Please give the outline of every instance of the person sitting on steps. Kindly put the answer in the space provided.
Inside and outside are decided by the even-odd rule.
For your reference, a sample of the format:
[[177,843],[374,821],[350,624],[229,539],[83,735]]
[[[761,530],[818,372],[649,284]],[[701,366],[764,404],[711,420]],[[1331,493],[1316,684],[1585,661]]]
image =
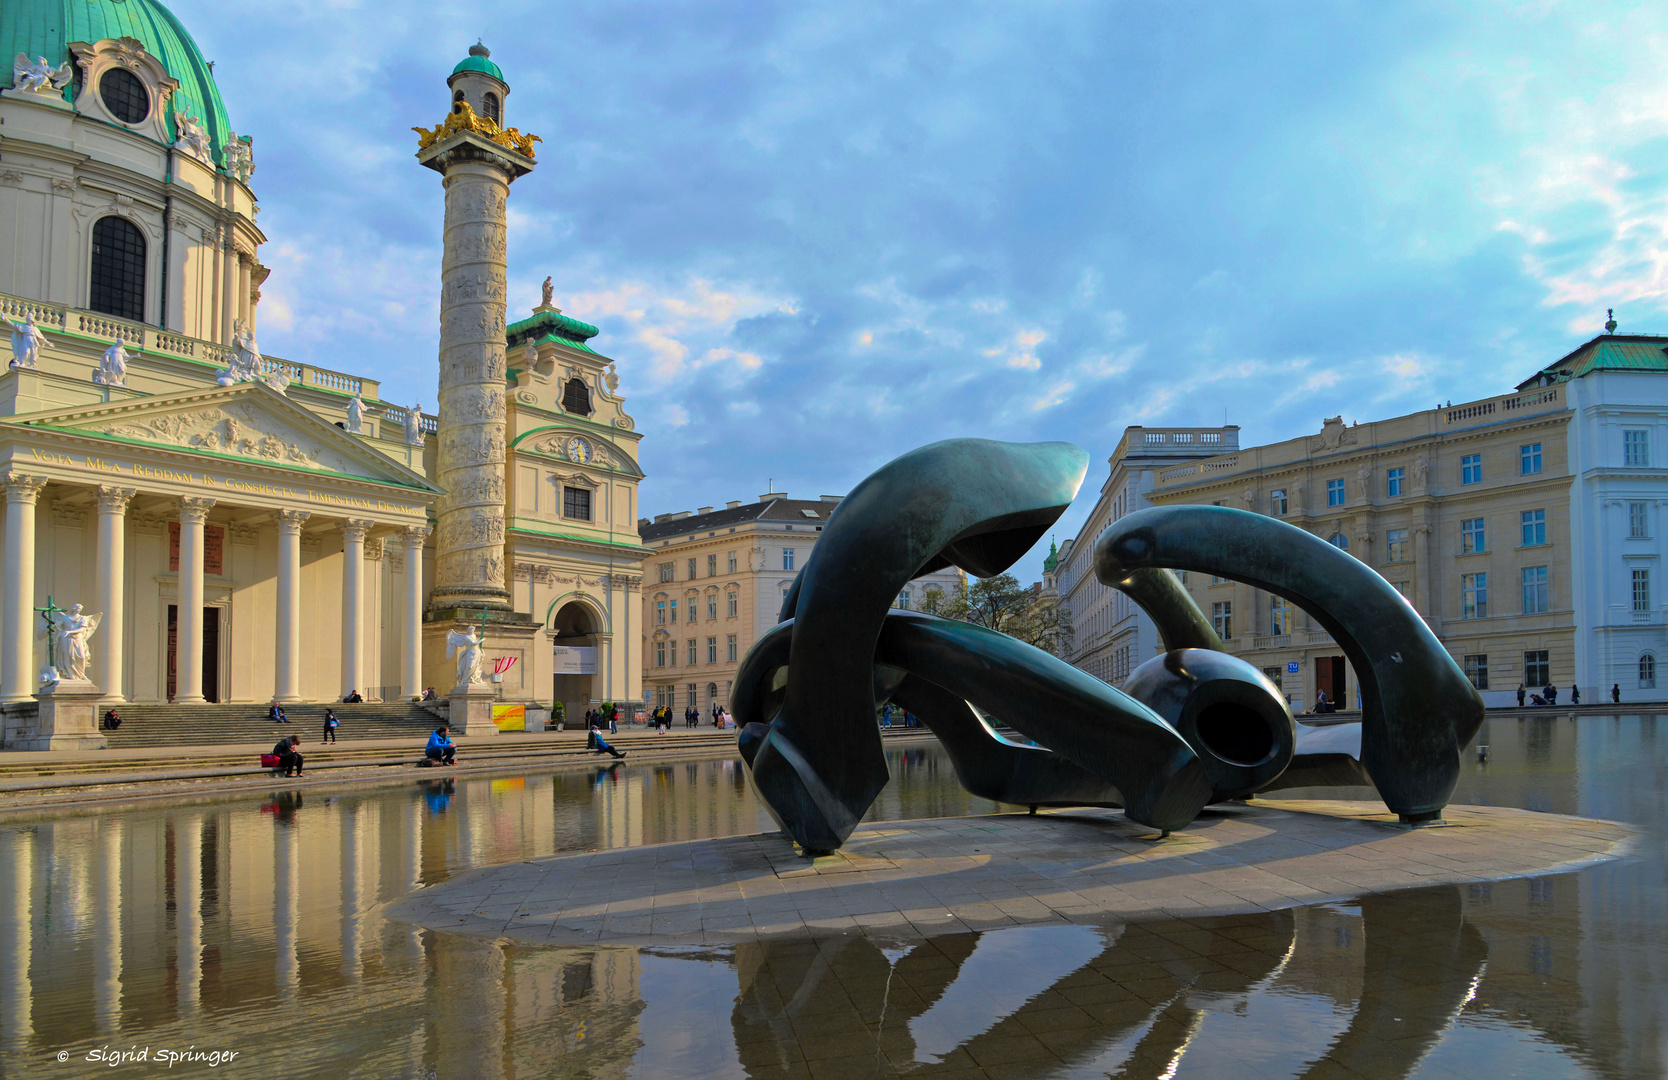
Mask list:
[[593,752],[599,754],[606,752],[616,759],[622,758],[624,753],[611,745],[603,739],[600,730],[595,730],[593,734],[594,740]]
[[107,711],[103,719],[103,729],[112,731],[117,730],[121,726],[122,720],[113,708]]
[[431,734],[425,749],[425,757],[437,763],[450,766],[455,764],[456,749],[449,737],[449,725],[442,724]]
[[274,722],[289,722],[286,714],[283,708],[274,700],[269,709],[269,718]]
[[295,750],[300,741],[299,736],[292,735],[279,741],[271,752],[279,758],[279,768],[284,777],[301,776],[304,762],[303,756]]
[[343,700],[344,703],[362,703],[364,699],[356,688],[348,694]]

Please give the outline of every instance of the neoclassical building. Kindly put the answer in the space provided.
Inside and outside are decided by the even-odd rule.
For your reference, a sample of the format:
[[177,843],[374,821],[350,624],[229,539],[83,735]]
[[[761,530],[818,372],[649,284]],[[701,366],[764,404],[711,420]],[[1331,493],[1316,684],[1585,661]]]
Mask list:
[[[39,608],[81,606],[101,616],[88,677],[110,702],[336,701],[352,690],[385,702],[454,683],[445,632],[486,623],[486,669],[508,666],[497,691],[506,702],[550,703],[558,648],[570,658],[569,692],[594,700],[642,693],[633,640],[642,550],[636,537],[637,439],[612,362],[589,347],[598,331],[546,304],[514,323],[503,310],[503,199],[482,201],[497,270],[473,270],[455,245],[454,162],[507,186],[532,169],[531,142],[509,143],[498,126],[510,88],[484,48],[471,49],[424,120],[443,120],[439,139],[425,134],[418,161],[444,174],[448,228],[442,356],[473,348],[486,358],[466,395],[443,393],[438,418],[382,398],[376,379],[261,355],[256,339],[263,267],[252,140],[235,134],[208,65],[178,20],[154,0],[9,0],[0,16],[0,53],[20,58],[0,96],[0,332],[10,337],[9,365],[0,376],[0,481],[5,497],[0,542],[0,704],[29,702],[50,659]],[[491,579],[485,594],[435,587],[441,553]],[[485,305],[469,319],[487,338],[459,344],[459,298]],[[445,467],[466,457],[476,463],[466,490]],[[474,101],[473,128],[455,124]],[[463,286],[492,277],[478,297]]]

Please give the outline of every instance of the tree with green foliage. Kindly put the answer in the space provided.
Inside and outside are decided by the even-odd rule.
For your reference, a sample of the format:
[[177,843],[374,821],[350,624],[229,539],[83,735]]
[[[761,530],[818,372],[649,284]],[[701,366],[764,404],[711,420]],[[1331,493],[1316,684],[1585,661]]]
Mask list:
[[1040,586],[1025,587],[1011,574],[1004,574],[973,580],[971,584],[947,591],[933,586],[924,589],[916,608],[926,614],[975,623],[1008,635],[1059,656],[1071,639],[1072,628],[1056,602],[1042,596]]

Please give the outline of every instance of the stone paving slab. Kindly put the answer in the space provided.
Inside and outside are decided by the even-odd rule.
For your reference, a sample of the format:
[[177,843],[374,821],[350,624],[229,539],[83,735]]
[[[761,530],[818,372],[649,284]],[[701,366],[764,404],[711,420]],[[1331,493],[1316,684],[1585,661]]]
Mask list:
[[1621,823],[1495,807],[1449,806],[1445,825],[1408,830],[1375,803],[1284,800],[1210,807],[1196,822],[1164,839],[1108,809],[874,823],[860,826],[841,852],[807,860],[780,834],[758,834],[557,856],[476,870],[384,904],[386,916],[433,929],[556,945],[608,942],[645,945],[720,944],[780,935],[863,933],[888,939],[1038,924],[1110,925],[1164,917],[1198,917],[1272,910],[1418,886],[1495,880],[1567,871],[1624,854],[1636,831]]

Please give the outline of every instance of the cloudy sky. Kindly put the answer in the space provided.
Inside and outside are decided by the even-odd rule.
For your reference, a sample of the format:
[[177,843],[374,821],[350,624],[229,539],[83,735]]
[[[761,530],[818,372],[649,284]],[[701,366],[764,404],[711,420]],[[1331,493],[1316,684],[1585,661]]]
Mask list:
[[[563,311],[602,328],[593,344],[616,361],[642,441],[645,515],[752,498],[772,484],[799,497],[841,492],[884,461],[923,442],[957,436],[1077,442],[1095,463],[1058,536],[1075,534],[1106,474],[1105,461],[1126,425],[1240,424],[1246,445],[1317,431],[1325,415],[1364,420],[1499,393],[1599,330],[1611,306],[1626,330],[1668,333],[1668,5],[1608,3],[931,3],[498,3],[470,12],[453,5],[181,0],[172,5],[212,60],[237,131],[254,136],[267,265],[260,338],[266,352],[381,377],[387,398],[434,403],[441,209],[439,178],[415,164],[412,125],[438,123],[449,105],[444,77],[480,36],[511,84],[507,121],[542,136],[538,169],[511,193],[511,319],[529,311],[547,274]],[[1038,576],[1036,554],[1015,571]]]

